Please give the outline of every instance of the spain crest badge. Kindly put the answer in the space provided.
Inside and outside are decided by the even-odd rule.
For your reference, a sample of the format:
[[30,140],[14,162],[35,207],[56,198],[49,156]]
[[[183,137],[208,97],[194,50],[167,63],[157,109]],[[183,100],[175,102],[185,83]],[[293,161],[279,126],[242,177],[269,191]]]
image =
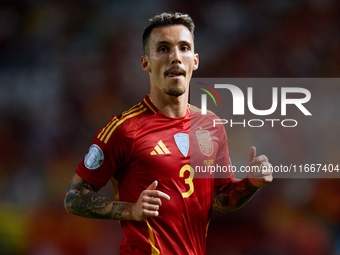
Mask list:
[[208,130],[199,130],[195,132],[198,140],[198,142],[201,152],[206,156],[211,156],[214,151],[214,147],[213,144],[212,139]]

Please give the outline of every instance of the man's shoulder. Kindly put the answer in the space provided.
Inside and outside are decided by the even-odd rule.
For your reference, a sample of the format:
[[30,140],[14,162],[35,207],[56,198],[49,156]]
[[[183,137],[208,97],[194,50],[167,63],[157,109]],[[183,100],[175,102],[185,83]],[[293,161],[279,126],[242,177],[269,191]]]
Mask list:
[[132,128],[134,126],[138,126],[154,114],[152,111],[150,111],[149,107],[144,104],[143,101],[123,112],[119,115],[115,116],[110,120],[113,121],[119,125],[119,126]]
[[134,136],[133,133],[137,130],[140,125],[153,115],[149,108],[142,101],[134,106],[118,115],[111,117],[108,123],[98,131],[97,138],[104,141],[107,142],[114,133],[116,138],[118,136],[125,137],[130,136]]
[[198,107],[193,105],[189,105],[190,107],[190,113],[191,117],[195,117],[206,118],[215,119],[219,117],[213,112],[209,110],[206,111],[206,113],[202,113],[202,109]]

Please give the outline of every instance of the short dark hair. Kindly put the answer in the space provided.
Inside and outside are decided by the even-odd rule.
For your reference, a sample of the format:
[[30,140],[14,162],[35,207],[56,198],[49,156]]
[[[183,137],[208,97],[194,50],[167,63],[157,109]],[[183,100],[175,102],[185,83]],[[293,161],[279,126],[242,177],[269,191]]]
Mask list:
[[156,15],[150,19],[149,18],[150,23],[145,29],[143,33],[143,46],[144,54],[148,55],[149,53],[149,49],[147,48],[149,39],[151,33],[154,28],[167,26],[174,25],[183,25],[188,28],[191,34],[193,39],[194,39],[194,30],[195,26],[193,21],[191,17],[187,14],[179,13],[180,12],[170,13],[165,12],[160,14]]

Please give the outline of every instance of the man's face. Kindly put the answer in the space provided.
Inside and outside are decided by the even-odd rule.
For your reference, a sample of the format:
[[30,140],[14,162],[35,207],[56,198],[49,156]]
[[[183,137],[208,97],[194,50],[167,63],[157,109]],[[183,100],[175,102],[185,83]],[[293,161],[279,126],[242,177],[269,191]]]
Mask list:
[[193,70],[198,69],[198,54],[194,54],[194,45],[191,33],[184,25],[171,25],[173,26],[157,27],[151,32],[148,45],[149,49],[149,56],[143,56],[141,60],[143,69],[144,70],[149,72],[150,76],[151,87],[162,91],[166,94],[172,96],[180,96],[188,89]]

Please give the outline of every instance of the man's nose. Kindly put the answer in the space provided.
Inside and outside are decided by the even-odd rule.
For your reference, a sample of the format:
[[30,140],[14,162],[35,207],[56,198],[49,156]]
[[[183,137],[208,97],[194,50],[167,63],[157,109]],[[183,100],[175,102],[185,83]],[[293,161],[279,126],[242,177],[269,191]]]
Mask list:
[[172,51],[170,55],[170,58],[171,64],[180,64],[182,63],[180,50],[176,47],[172,50]]

